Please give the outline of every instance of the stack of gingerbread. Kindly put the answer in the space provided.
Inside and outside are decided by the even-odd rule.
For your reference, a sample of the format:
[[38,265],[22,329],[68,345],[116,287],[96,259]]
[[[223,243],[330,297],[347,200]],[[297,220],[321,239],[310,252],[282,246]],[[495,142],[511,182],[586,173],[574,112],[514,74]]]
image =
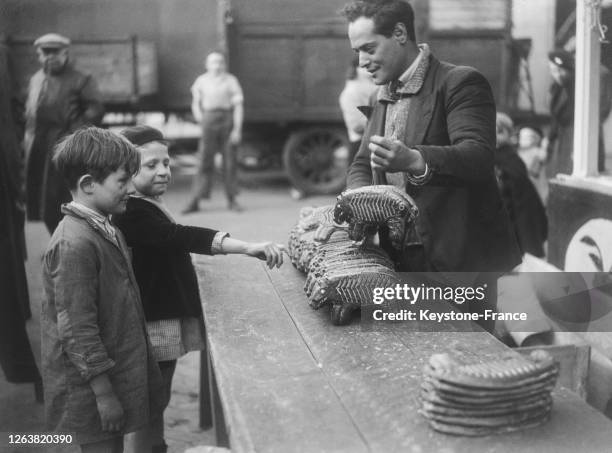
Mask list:
[[509,356],[491,361],[467,364],[457,361],[447,354],[433,355],[424,370],[421,398],[422,402],[421,414],[426,417],[431,427],[437,431],[449,434],[469,436],[479,436],[510,432],[537,426],[549,419],[553,401],[551,392],[555,385],[559,372],[559,365],[550,355],[542,350],[532,352],[529,356],[523,356],[513,353]]

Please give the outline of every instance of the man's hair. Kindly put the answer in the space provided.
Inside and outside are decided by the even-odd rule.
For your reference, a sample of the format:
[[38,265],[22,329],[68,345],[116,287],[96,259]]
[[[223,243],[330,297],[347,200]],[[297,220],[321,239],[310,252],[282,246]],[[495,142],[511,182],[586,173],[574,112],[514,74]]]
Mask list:
[[408,37],[411,41],[416,42],[414,23],[414,11],[410,4],[402,0],[361,0],[348,4],[342,9],[341,13],[349,22],[353,22],[361,17],[373,19],[375,32],[388,38],[390,38],[397,23],[403,23],[407,31]]
[[227,61],[227,57],[225,51],[221,49],[217,48],[212,48],[206,55],[206,60],[210,55],[217,54],[223,57],[224,60]]
[[79,178],[86,174],[91,175],[95,181],[102,182],[112,173],[122,168],[131,175],[135,174],[138,170],[140,165],[140,157],[138,152],[128,140],[108,130],[92,127],[86,127],[78,130],[62,139],[55,147],[53,161],[58,171],[65,179],[70,190],[76,189]]

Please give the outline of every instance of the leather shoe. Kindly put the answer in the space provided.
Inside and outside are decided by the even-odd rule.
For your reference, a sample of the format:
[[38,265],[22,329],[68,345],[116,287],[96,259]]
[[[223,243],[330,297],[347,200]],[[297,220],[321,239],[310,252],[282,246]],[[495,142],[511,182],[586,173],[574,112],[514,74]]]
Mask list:
[[181,211],[181,214],[185,215],[186,214],[194,213],[199,211],[199,208],[197,204],[192,203],[192,204],[189,205]]
[[244,210],[244,208],[235,201],[230,201],[228,207],[229,210],[237,212],[243,212]]

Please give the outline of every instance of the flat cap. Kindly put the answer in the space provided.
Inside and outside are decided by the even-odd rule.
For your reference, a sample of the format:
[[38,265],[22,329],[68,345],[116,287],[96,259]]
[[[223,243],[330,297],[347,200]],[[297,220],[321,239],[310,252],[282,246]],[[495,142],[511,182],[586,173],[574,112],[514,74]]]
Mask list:
[[39,38],[35,40],[34,45],[35,47],[48,48],[62,48],[70,46],[71,42],[69,38],[55,33],[49,33],[39,37]]
[[565,50],[555,50],[548,53],[548,57],[551,62],[560,67],[569,70],[574,70],[574,58],[573,54]]
[[162,132],[155,128],[145,125],[137,125],[135,126],[129,127],[121,131],[120,134],[122,135],[135,146],[142,146],[148,143],[158,141],[158,142],[167,143],[163,136]]

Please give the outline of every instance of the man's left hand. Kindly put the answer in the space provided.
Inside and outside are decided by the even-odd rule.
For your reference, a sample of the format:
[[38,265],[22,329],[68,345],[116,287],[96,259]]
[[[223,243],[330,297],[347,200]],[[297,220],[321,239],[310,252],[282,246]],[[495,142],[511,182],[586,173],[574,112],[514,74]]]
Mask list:
[[422,155],[418,150],[409,148],[400,141],[395,139],[391,139],[376,135],[373,135],[370,139],[369,148],[371,152],[371,166],[373,170],[378,170],[391,173],[396,172],[409,172],[415,175],[422,175],[425,171],[426,163]]
[[242,131],[233,129],[230,134],[229,140],[232,145],[237,145],[241,143],[241,132]]

